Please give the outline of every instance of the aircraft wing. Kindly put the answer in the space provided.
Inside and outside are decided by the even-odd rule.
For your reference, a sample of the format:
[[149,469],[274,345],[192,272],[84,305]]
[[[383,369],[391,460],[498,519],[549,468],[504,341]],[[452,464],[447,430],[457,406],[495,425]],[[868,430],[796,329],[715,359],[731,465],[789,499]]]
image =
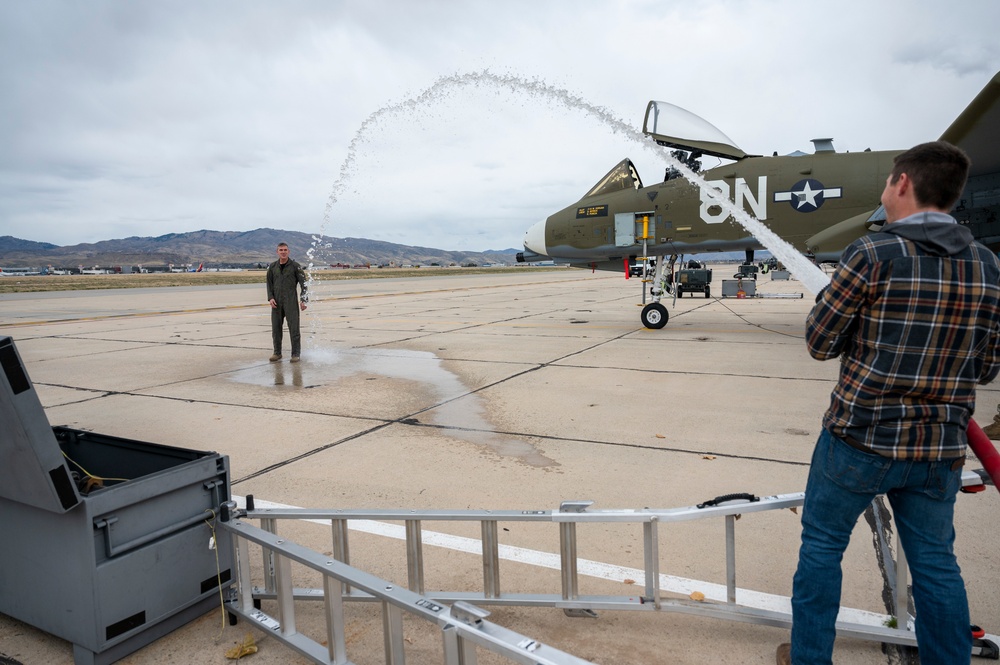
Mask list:
[[747,153],[735,145],[732,140],[716,127],[699,116],[673,104],[661,101],[650,101],[647,106],[643,127],[643,133],[650,136],[660,144],[669,147],[682,149],[718,157],[737,160],[747,157]]
[[976,176],[1000,171],[1000,73],[997,73],[962,113],[941,136],[941,140],[947,141],[963,149],[969,156],[972,162],[970,176]]
[[818,262],[836,262],[846,246],[869,231],[868,222],[875,210],[871,210],[835,224],[817,233],[808,239],[806,243],[808,250]]

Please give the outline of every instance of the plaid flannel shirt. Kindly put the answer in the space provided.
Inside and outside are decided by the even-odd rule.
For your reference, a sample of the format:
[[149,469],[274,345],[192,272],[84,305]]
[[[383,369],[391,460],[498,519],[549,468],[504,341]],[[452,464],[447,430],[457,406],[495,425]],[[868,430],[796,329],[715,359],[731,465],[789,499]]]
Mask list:
[[[995,255],[974,240],[966,228],[953,223],[921,224],[894,222],[879,233],[860,238],[846,249],[829,285],[821,291],[807,320],[806,339],[810,355],[819,360],[841,357],[840,375],[822,425],[841,439],[894,459],[937,460],[965,456],[967,424],[975,406],[975,385],[993,380],[1000,371],[1000,262]],[[931,231],[947,240],[945,250],[925,241]]]

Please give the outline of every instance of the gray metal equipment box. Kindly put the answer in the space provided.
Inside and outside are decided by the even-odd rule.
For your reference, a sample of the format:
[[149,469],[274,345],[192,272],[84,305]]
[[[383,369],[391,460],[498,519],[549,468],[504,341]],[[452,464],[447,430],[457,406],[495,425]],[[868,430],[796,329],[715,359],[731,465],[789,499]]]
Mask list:
[[742,288],[747,298],[751,298],[756,297],[756,282],[752,279],[744,279],[740,280],[722,280],[722,298],[736,298],[740,289],[740,284],[742,281]]
[[779,280],[790,280],[790,272],[785,270],[773,270],[770,272],[772,281]]
[[0,540],[0,612],[73,643],[76,665],[101,665],[118,660],[221,604],[220,593],[232,583],[232,547],[225,531],[212,529],[221,504],[230,498],[228,456],[159,445],[61,427],[51,427],[10,336],[0,338],[0,520],[5,534]]

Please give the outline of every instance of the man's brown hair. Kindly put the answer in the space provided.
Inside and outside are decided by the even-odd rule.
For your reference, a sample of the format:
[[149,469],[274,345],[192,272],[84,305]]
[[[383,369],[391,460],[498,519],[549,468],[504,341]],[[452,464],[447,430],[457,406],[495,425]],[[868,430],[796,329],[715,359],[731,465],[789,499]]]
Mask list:
[[950,211],[959,198],[965,186],[970,166],[970,160],[964,151],[944,141],[935,141],[918,145],[902,153],[895,158],[891,174],[891,183],[897,182],[901,174],[905,172],[913,184],[915,197],[918,203],[924,206],[931,206],[941,210]]

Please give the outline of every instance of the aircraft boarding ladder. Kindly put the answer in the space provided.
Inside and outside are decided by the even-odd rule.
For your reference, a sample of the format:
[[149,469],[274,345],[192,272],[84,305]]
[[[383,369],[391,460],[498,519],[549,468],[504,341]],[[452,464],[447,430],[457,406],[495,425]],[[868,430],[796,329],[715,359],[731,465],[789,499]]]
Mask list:
[[[773,510],[796,509],[803,505],[804,493],[758,497],[748,494],[727,495],[693,506],[670,509],[590,510],[591,501],[564,501],[558,510],[518,511],[470,510],[320,510],[293,508],[256,508],[252,495],[247,497],[245,510],[232,501],[223,507],[219,527],[231,532],[235,550],[236,588],[226,606],[232,623],[239,615],[318,664],[347,665],[343,601],[381,602],[386,665],[404,664],[403,612],[440,625],[445,665],[475,665],[477,646],[521,664],[582,665],[588,662],[486,621],[488,613],[475,605],[562,608],[569,616],[594,617],[597,610],[664,611],[786,628],[791,628],[790,599],[781,595],[783,609],[743,601],[758,593],[736,588],[736,521],[741,516]],[[721,518],[725,537],[725,600],[664,596],[661,590],[660,527],[676,523]],[[640,524],[644,560],[643,585],[629,596],[584,595],[579,592],[577,527],[596,524]],[[507,522],[535,522],[559,525],[561,589],[550,593],[506,593],[501,588],[498,524]],[[481,535],[482,591],[429,591],[425,589],[422,522],[479,522]],[[354,520],[392,521],[404,523],[407,582],[405,589],[350,566],[348,523]],[[896,548],[894,617],[843,608],[837,626],[837,635],[915,647],[916,639],[908,606],[908,571],[901,546]],[[320,521],[331,526],[330,557],[278,536],[279,523],[288,520]],[[295,624],[295,601],[325,600],[326,646],[298,633]],[[291,579],[292,561],[323,574],[322,589],[293,588]],[[974,640],[973,656],[1000,659],[1000,637],[980,633]],[[983,471],[964,471],[963,492],[978,491],[991,482]],[[253,583],[250,544],[259,548],[263,558],[263,583]],[[261,601],[277,601],[277,618],[261,610]],[[253,526],[248,520],[260,520],[260,527]],[[705,582],[706,590],[718,586]]]

